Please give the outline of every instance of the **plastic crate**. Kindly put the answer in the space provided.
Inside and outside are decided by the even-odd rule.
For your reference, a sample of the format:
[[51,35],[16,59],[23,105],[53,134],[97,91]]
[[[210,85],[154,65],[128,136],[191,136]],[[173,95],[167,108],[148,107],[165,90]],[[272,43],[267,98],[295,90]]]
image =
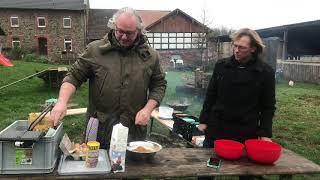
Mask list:
[[[183,136],[182,137],[188,141],[192,142],[192,137],[195,136],[203,135],[204,133],[198,130],[197,126],[199,123],[199,121],[197,117],[189,115],[187,115],[173,114],[174,125],[173,126],[173,132],[174,132]],[[187,118],[194,119],[195,121],[194,123],[190,123],[183,120],[183,118]]]
[[[29,148],[28,152],[32,152],[31,164],[29,160],[21,164],[21,161],[16,161],[18,157],[17,154],[21,152],[21,148],[16,147],[14,141],[0,141],[0,174],[31,174],[48,173],[52,172],[55,167],[58,158],[60,154],[59,144],[64,134],[63,127],[62,122],[55,132],[53,136],[47,137],[41,137],[41,139],[33,144],[32,148]],[[16,128],[20,126],[28,126],[28,120],[17,120],[9,126],[2,131],[1,130],[0,135],[6,131],[16,131]]]

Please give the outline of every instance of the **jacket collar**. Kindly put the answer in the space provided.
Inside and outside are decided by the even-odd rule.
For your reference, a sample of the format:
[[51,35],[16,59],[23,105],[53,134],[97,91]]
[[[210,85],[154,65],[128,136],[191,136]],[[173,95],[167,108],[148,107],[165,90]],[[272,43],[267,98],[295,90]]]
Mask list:
[[253,70],[261,72],[263,71],[263,68],[261,63],[262,59],[257,56],[253,56],[248,62],[244,64],[240,64],[235,58],[234,55],[228,58],[227,59],[225,63],[225,67],[239,67],[241,66],[246,68],[250,70]]
[[132,46],[128,47],[124,47],[120,45],[118,41],[116,39],[114,34],[114,30],[111,30],[104,36],[103,41],[106,43],[100,46],[99,47],[102,53],[105,53],[111,50],[117,50],[121,52],[127,52],[131,50],[136,50],[149,46],[145,43],[147,42],[147,38],[146,36],[141,34],[137,36],[137,37]]

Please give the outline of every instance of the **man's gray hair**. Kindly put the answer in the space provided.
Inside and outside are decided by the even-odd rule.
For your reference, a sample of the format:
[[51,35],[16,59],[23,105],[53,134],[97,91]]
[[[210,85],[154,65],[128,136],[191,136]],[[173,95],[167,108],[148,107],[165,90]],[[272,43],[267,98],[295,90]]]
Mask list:
[[107,26],[112,29],[115,29],[116,25],[116,21],[119,16],[124,13],[127,13],[135,17],[137,21],[137,29],[140,30],[141,33],[144,34],[147,32],[145,29],[141,16],[137,13],[137,11],[132,8],[128,7],[126,7],[119,9],[109,20]]

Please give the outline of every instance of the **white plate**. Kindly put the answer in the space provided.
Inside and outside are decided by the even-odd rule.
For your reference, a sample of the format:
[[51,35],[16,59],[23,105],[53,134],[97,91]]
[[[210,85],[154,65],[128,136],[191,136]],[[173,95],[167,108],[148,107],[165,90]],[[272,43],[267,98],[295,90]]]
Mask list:
[[128,143],[127,150],[134,152],[136,151],[134,151],[137,147],[141,146],[147,149],[153,151],[149,153],[152,153],[157,152],[161,150],[162,148],[163,147],[159,144],[155,142],[149,141],[135,141]]

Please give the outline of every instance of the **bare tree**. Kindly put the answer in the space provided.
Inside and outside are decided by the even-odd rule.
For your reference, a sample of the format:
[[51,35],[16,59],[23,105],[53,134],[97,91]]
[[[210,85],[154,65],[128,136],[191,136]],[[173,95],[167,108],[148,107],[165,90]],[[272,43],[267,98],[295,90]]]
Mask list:
[[207,64],[208,58],[208,53],[207,49],[208,41],[208,36],[211,32],[211,30],[209,27],[212,23],[213,21],[208,16],[207,10],[205,8],[202,10],[201,17],[201,25],[202,23],[201,31],[197,33],[195,39],[193,36],[193,46],[199,50],[200,56],[201,65],[204,70],[204,66]]
[[224,53],[223,52],[224,39],[229,39],[231,34],[236,31],[234,29],[222,26],[220,27],[218,27],[212,28],[210,32],[207,36],[209,40],[209,46],[208,51],[210,51],[208,58],[210,62],[210,66],[214,66],[215,61],[216,61],[221,58],[220,55]]

